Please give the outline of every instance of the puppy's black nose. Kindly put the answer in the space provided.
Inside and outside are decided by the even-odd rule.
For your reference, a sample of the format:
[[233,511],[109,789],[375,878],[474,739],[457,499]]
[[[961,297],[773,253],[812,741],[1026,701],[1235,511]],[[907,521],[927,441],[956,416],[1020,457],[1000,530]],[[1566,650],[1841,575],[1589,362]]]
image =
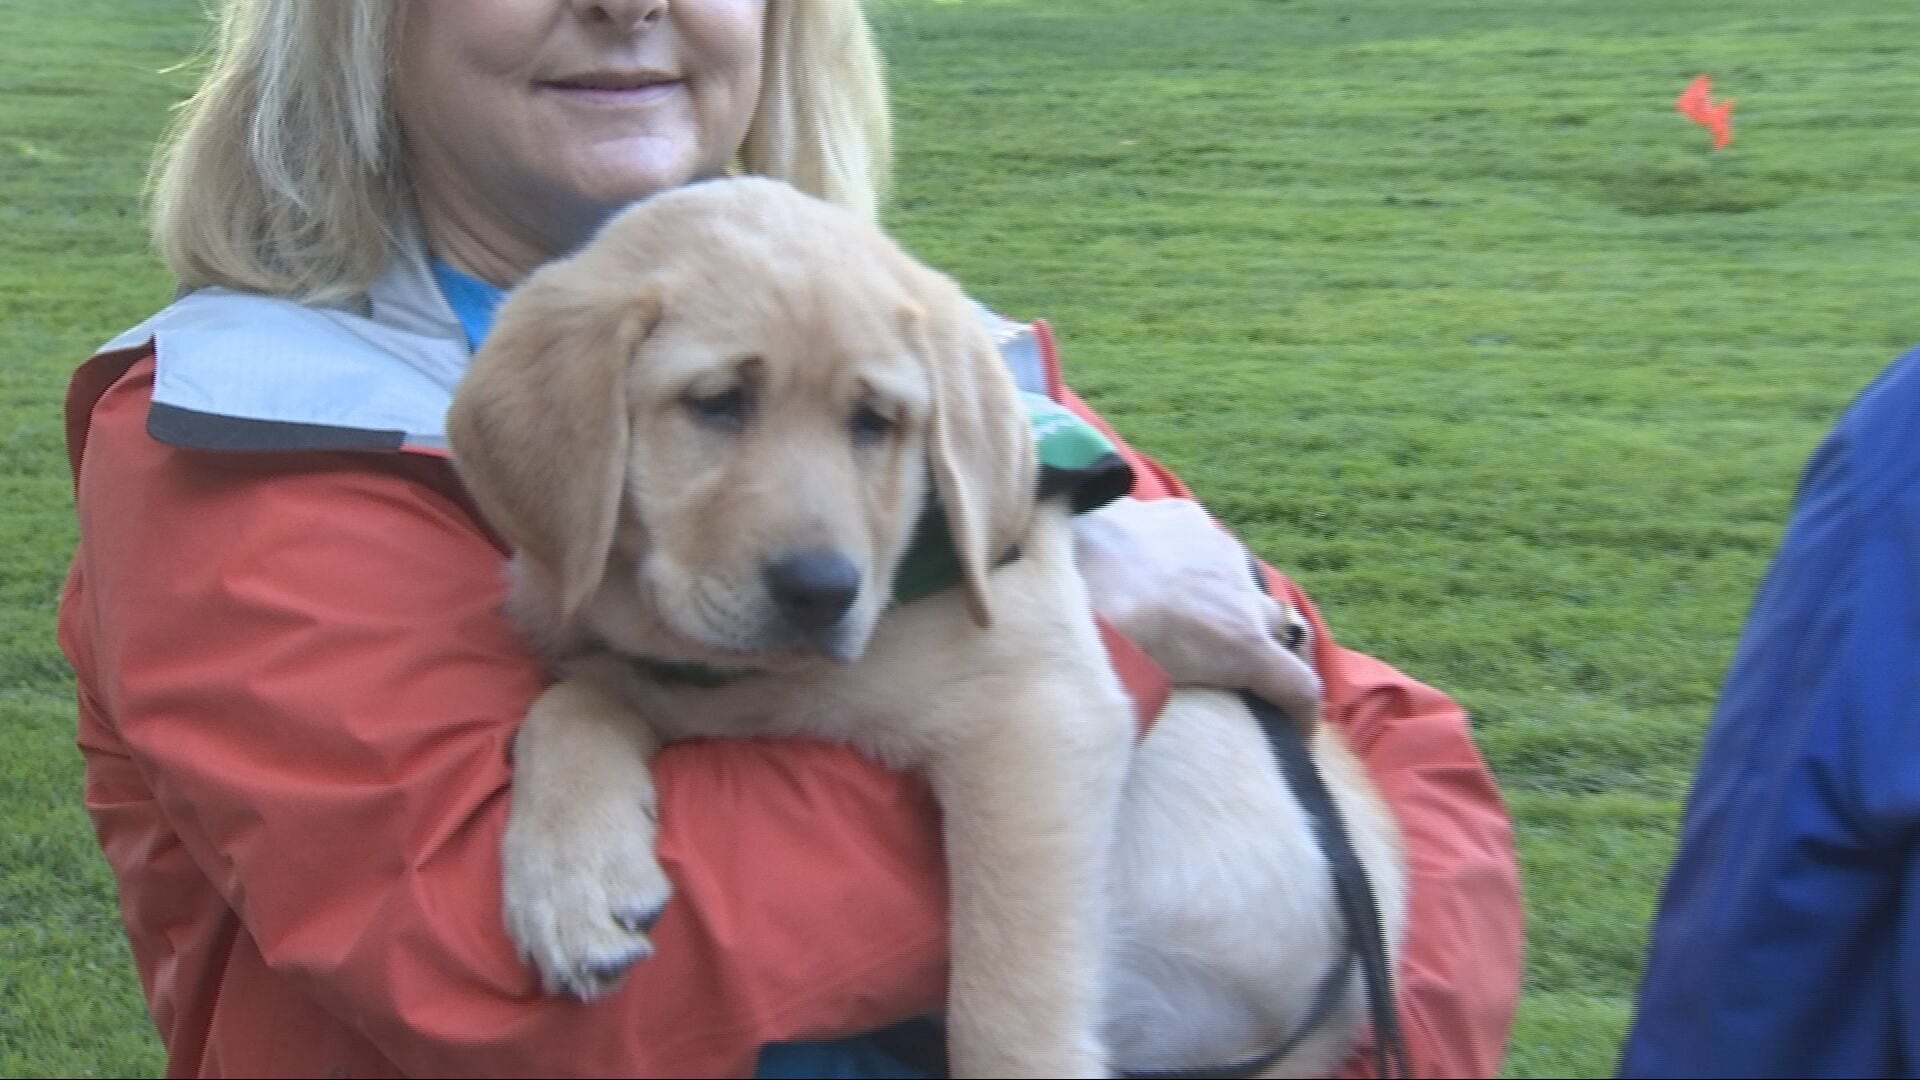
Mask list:
[[764,577],[769,593],[785,618],[796,628],[808,633],[817,633],[833,628],[854,604],[860,587],[860,571],[850,560],[838,553],[827,551],[805,551],[776,559],[765,566]]

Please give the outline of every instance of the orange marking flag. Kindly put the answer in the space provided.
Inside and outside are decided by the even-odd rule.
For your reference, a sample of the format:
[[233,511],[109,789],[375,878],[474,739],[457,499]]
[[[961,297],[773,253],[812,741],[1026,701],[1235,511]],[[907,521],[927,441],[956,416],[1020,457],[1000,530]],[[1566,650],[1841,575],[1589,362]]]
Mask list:
[[1731,113],[1735,102],[1732,98],[1718,103],[1711,101],[1711,77],[1703,74],[1694,79],[1679,95],[1675,104],[1678,112],[1708,129],[1712,137],[1713,147],[1717,152],[1732,141]]

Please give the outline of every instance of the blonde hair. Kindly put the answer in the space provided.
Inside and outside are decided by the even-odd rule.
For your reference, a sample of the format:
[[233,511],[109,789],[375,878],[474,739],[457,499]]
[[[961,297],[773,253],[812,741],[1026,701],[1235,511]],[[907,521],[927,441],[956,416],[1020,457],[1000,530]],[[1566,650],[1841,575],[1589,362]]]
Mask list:
[[[406,0],[223,0],[211,67],[158,148],[149,182],[154,245],[182,286],[215,285],[315,301],[338,301],[362,293],[383,273],[395,251],[397,226],[410,196],[389,95]],[[891,134],[881,62],[860,0],[767,0],[761,96],[738,160],[739,170],[778,179],[875,220],[891,176]]]

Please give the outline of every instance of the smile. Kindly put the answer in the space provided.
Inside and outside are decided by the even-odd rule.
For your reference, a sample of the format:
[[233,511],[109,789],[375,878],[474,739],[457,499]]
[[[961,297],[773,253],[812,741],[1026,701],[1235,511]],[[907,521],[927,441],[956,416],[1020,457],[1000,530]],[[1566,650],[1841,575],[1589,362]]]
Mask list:
[[629,106],[648,103],[669,96],[684,85],[683,79],[621,79],[589,77],[539,83],[538,89],[560,95],[568,100],[589,104]]

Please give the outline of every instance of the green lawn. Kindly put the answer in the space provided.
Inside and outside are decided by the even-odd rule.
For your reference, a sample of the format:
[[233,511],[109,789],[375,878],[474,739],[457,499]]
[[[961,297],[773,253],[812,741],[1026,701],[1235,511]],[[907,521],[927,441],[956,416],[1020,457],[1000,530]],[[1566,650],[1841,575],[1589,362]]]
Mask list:
[[[1919,7],[1876,0],[1834,0],[1794,15],[1760,2],[1321,0],[894,0],[884,7],[904,165],[893,225],[912,246],[1004,312],[1054,321],[1077,388],[1314,594],[1341,638],[1455,694],[1468,708],[1517,818],[1529,900],[1529,974],[1507,1069],[1512,1076],[1600,1075],[1611,1071],[1692,759],[1747,602],[1781,529],[1799,464],[1857,388],[1920,335]],[[0,1075],[155,1075],[162,1064],[118,929],[113,890],[80,809],[68,674],[51,637],[53,607],[72,539],[59,403],[67,371],[94,346],[165,302],[170,286],[145,250],[137,196],[148,146],[191,81],[199,0],[0,0],[0,615],[0,1002]],[[1735,144],[1720,155],[1671,108],[1675,93],[1701,71],[1737,101]]]

